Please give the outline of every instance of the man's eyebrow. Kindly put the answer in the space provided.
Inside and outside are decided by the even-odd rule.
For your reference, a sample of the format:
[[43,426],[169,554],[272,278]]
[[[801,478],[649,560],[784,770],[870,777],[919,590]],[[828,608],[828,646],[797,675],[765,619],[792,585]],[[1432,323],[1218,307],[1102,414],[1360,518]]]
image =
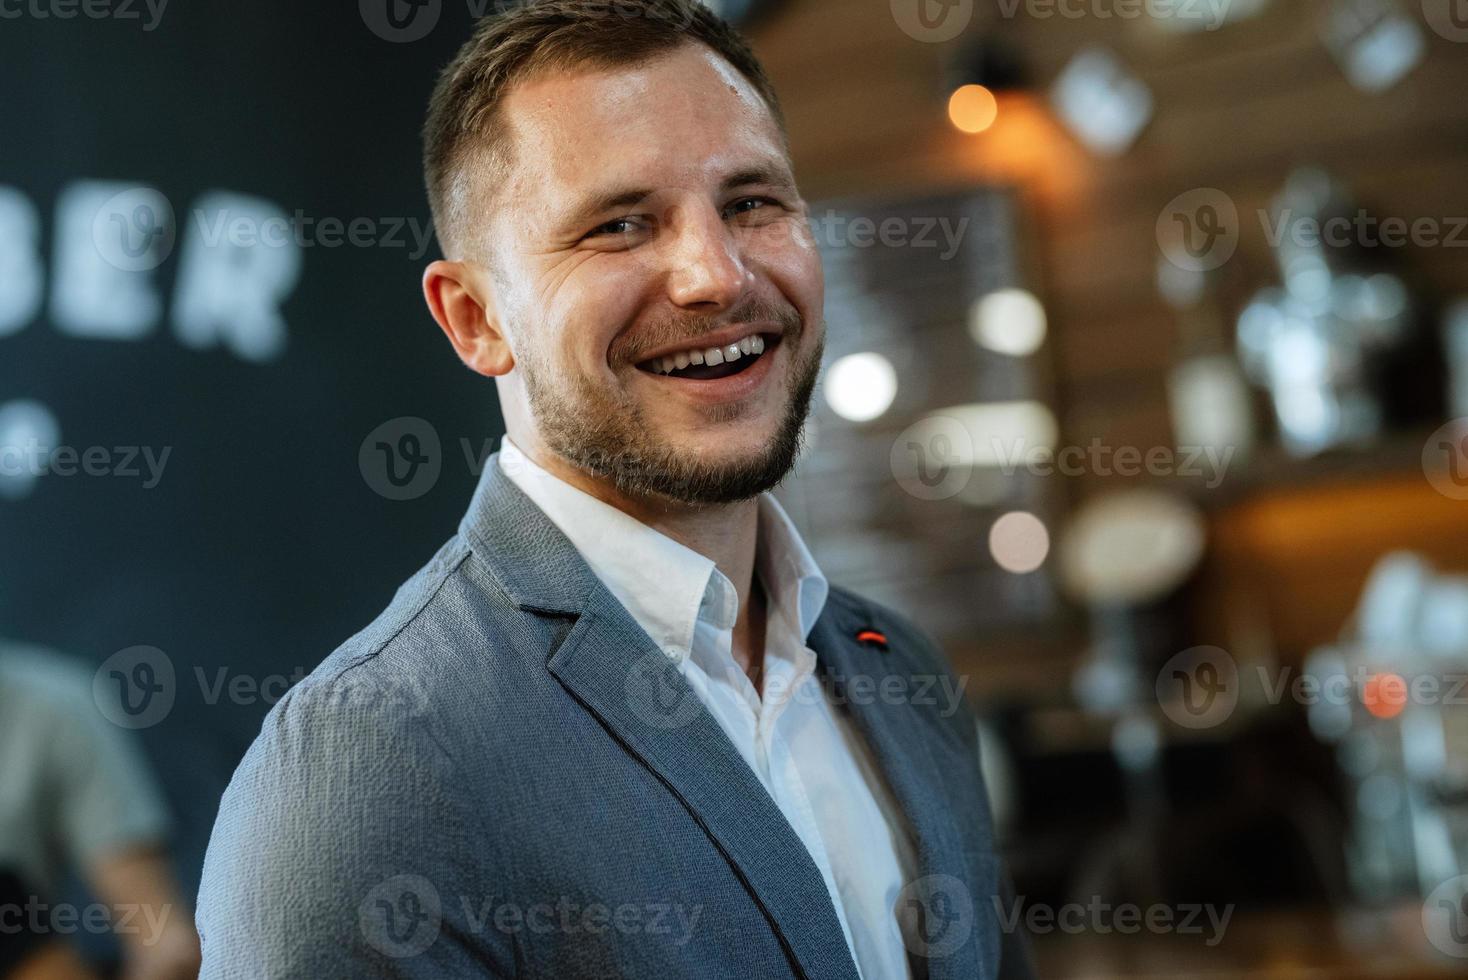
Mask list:
[[761,184],[790,189],[794,188],[794,179],[787,168],[769,163],[743,169],[732,174],[722,182],[723,190],[730,190],[744,186]]
[[648,198],[654,191],[643,188],[617,188],[598,194],[578,204],[567,212],[563,224],[570,226],[578,226],[606,212],[632,206]]
[[[576,227],[592,220],[599,215],[638,204],[653,195],[654,191],[647,188],[628,187],[611,189],[595,195],[569,209],[566,213],[562,225]],[[794,188],[795,182],[788,168],[772,164],[762,164],[741,169],[727,176],[721,183],[721,189],[725,191],[752,185],[766,185],[788,190]]]

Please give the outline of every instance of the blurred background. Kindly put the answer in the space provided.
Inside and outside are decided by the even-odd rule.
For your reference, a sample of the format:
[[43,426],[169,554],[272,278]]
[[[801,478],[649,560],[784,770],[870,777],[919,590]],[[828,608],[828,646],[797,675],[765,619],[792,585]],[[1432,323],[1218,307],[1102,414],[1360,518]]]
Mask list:
[[[982,718],[988,774],[1019,898],[1003,915],[1031,933],[1042,977],[1437,977],[1468,968],[1468,137],[1468,2],[1450,0],[746,0],[714,5],[743,24],[779,89],[828,279],[828,354],[804,457],[782,495],[830,578],[906,611],[942,641]],[[0,282],[0,889],[34,912],[31,945],[0,958],[0,972],[47,957],[56,976],[108,975],[151,958],[157,975],[188,975],[188,937],[159,925],[147,943],[108,916],[122,902],[191,903],[219,796],[273,702],[353,631],[451,534],[502,427],[491,386],[461,368],[422,307],[418,277],[435,254],[416,140],[432,81],[492,0],[368,0],[322,4],[19,0],[0,8]],[[58,926],[58,908],[100,909],[96,926]]]

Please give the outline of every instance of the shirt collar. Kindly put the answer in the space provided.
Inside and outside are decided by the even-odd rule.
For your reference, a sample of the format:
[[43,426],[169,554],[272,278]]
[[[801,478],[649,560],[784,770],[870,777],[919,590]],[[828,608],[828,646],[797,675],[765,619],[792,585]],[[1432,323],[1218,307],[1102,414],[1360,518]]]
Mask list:
[[[688,656],[699,619],[721,630],[731,629],[738,614],[737,593],[728,578],[707,558],[541,468],[505,437],[497,460],[501,471],[546,514],[578,551],[594,573],[665,653],[681,661]],[[786,512],[770,494],[762,494],[758,501],[756,572],[765,587],[770,606],[802,640],[808,637],[827,600],[828,584]]]
[[787,615],[793,613],[791,625],[802,640],[807,639],[825,605],[829,592],[829,584],[785,510],[771,494],[763,494],[759,499],[758,545],[756,567],[772,607]]
[[713,561],[553,475],[531,460],[506,436],[497,459],[502,472],[526,494],[564,534],[600,580],[661,649],[671,655],[691,648],[695,625],[712,575],[719,574]]

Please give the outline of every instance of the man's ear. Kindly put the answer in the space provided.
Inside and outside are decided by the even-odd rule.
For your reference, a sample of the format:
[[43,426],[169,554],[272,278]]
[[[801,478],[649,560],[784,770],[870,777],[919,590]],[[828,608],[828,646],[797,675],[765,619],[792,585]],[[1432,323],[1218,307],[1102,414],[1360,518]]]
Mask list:
[[464,364],[472,370],[485,376],[496,377],[506,374],[514,367],[514,358],[507,340],[500,327],[488,270],[477,264],[459,261],[436,260],[425,269],[423,280],[424,296],[430,311]]

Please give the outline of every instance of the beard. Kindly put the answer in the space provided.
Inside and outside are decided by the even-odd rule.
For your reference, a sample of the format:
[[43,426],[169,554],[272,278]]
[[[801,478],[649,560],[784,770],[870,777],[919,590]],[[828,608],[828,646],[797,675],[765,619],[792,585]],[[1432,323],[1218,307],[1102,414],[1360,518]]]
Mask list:
[[[520,360],[531,410],[547,448],[578,468],[613,485],[620,494],[637,499],[660,498],[687,505],[727,504],[752,498],[777,486],[791,470],[802,446],[803,432],[822,357],[823,339],[793,358],[786,381],[786,407],[771,439],[757,451],[738,459],[710,460],[660,440],[638,401],[622,390],[613,391],[579,376],[553,372],[536,354]],[[611,352],[616,361],[635,365],[639,353],[670,343],[695,339],[727,323],[778,322],[783,327],[779,349],[799,350],[805,333],[804,321],[793,308],[755,301],[724,317],[681,317],[652,324],[633,339],[615,341]],[[716,408],[712,422],[731,422],[741,412],[738,404]]]

